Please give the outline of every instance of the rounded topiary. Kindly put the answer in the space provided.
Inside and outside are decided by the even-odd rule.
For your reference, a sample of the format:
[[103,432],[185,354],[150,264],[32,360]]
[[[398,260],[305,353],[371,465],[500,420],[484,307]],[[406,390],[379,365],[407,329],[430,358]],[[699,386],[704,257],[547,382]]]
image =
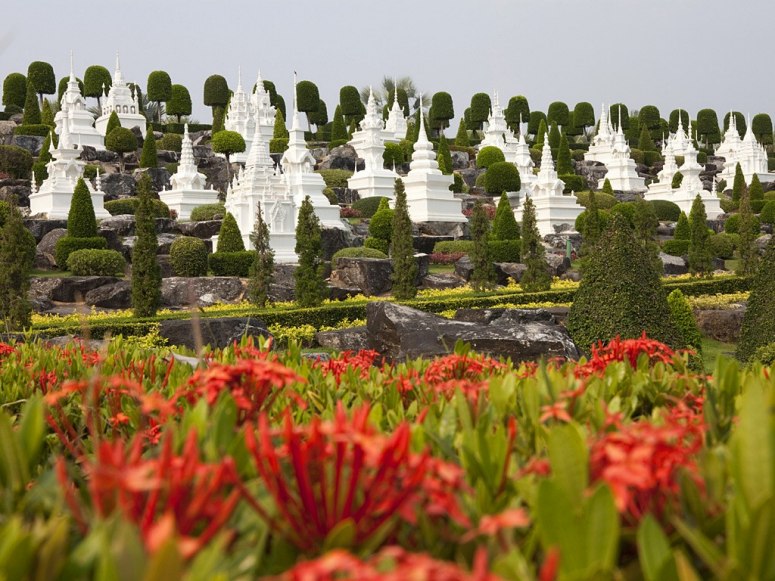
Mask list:
[[577,191],[582,190],[585,186],[585,180],[583,176],[574,174],[562,174],[558,176],[560,180],[564,182],[564,187],[563,189],[564,193],[568,193]]
[[[598,210],[609,209],[616,205],[618,201],[614,196],[600,191],[595,191],[595,200]],[[586,208],[589,205],[590,191],[576,191],[575,195],[580,205]]]
[[180,153],[182,149],[182,136],[174,133],[166,133],[155,143],[158,149]]
[[217,241],[217,252],[238,252],[245,251],[245,247],[244,242],[235,218],[232,214],[227,212],[222,222]]
[[364,248],[375,250],[385,254],[389,253],[389,241],[385,239],[371,236],[364,240]]
[[391,237],[392,229],[392,223],[394,212],[389,207],[387,198],[383,198],[378,209],[370,219],[368,231],[370,236],[382,239],[389,242]]
[[765,224],[775,225],[775,200],[771,200],[765,202],[761,211],[760,216],[760,221]]
[[634,220],[637,208],[634,202],[620,202],[614,206],[611,210],[611,215],[619,214],[623,216],[631,227],[634,227]]
[[389,258],[386,253],[374,248],[364,246],[362,247],[350,247],[339,250],[332,257],[332,266],[336,269],[338,258],[364,258],[385,259]]
[[104,237],[99,236],[84,238],[79,238],[68,236],[64,236],[56,242],[54,256],[56,264],[59,268],[64,270],[67,266],[70,254],[76,251],[84,249],[93,249],[98,250],[107,249],[107,241]]
[[123,274],[127,263],[121,253],[114,250],[96,249],[82,249],[71,252],[67,259],[67,268],[74,276],[113,276]]
[[357,200],[352,204],[352,208],[358,212],[364,218],[371,218],[379,208],[383,200],[387,200],[387,198],[381,197],[370,197]]
[[195,237],[187,236],[183,236],[174,240],[170,248],[170,260],[175,276],[193,277],[206,276],[208,267],[207,248],[203,240]]
[[0,173],[5,173],[15,179],[29,179],[33,164],[33,158],[29,151],[23,148],[12,145],[0,145]]
[[658,219],[661,221],[677,222],[681,214],[681,210],[679,206],[673,202],[664,200],[653,200],[649,202],[653,207]]
[[[348,179],[354,175],[352,171],[341,169],[325,169],[318,172],[325,182],[327,187],[331,187],[348,188]],[[369,199],[375,199],[380,200],[383,198],[366,198]]]
[[500,194],[503,192],[515,192],[519,190],[521,186],[519,171],[513,163],[503,161],[490,164],[485,174],[485,187],[488,194]]
[[711,236],[708,241],[709,247],[713,256],[722,259],[731,259],[733,256],[735,248],[735,240],[733,235],[725,233],[719,233]]
[[251,266],[255,259],[256,252],[251,250],[242,250],[244,251],[224,252],[216,252],[210,255],[208,259],[209,268],[215,276],[234,276],[245,277],[249,276]]
[[218,220],[223,219],[226,214],[225,205],[222,203],[217,203],[213,204],[208,204],[196,207],[191,210],[190,221],[201,221]]
[[[740,232],[741,219],[740,214],[734,214],[725,220],[724,229],[726,233],[733,234],[739,234]],[[754,231],[758,232],[760,228],[760,219],[754,215],[752,218],[752,223],[751,227]]]
[[[585,229],[587,216],[588,216],[587,210],[584,210],[576,219],[574,225],[575,231],[583,233]],[[611,213],[608,211],[599,209],[597,213],[600,221],[600,225],[601,229],[605,229],[611,220]],[[596,197],[599,195],[597,192]]]
[[478,168],[486,169],[494,163],[506,161],[502,150],[494,146],[486,146],[479,151],[476,158],[476,164]]
[[690,241],[687,239],[674,239],[665,241],[662,245],[662,249],[664,253],[673,256],[684,256],[688,255]]

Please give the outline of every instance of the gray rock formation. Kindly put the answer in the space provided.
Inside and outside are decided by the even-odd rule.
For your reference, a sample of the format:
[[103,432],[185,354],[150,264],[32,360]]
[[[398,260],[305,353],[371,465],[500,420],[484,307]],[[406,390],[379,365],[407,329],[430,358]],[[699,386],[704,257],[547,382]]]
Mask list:
[[167,320],[160,323],[159,335],[169,340],[170,345],[181,346],[194,350],[203,345],[208,345],[212,348],[224,348],[240,340],[245,336],[260,337],[258,336],[271,337],[271,333],[267,329],[265,324],[256,318],[202,318],[196,321],[190,320]]

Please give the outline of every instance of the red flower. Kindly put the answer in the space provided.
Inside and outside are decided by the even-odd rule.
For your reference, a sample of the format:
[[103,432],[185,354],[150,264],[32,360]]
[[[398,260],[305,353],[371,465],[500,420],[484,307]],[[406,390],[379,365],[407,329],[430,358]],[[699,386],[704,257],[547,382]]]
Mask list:
[[4,357],[8,355],[16,353],[16,350],[12,346],[2,342],[0,342],[0,358]]
[[350,371],[354,371],[360,379],[365,379],[369,377],[370,370],[379,355],[378,352],[371,350],[361,350],[356,352],[350,351],[344,351],[337,357],[326,360],[316,360],[313,365],[322,371],[324,376],[333,375],[335,379],[336,384],[340,386],[342,376]]
[[452,380],[483,380],[489,378],[495,371],[507,369],[506,365],[486,356],[450,354],[446,356],[437,358],[430,363],[425,372],[425,380],[432,385],[437,385]]
[[572,419],[567,410],[567,401],[560,401],[550,405],[546,405],[541,407],[542,414],[539,420],[542,424],[550,419],[555,419],[564,422],[570,422]]
[[650,364],[661,362],[667,364],[672,362],[675,352],[668,346],[658,341],[649,339],[644,332],[640,338],[623,340],[618,336],[603,347],[602,342],[591,348],[592,355],[587,363],[576,367],[576,377],[583,377],[602,372],[613,362],[626,361],[634,368],[637,364],[639,357],[644,353],[647,357]]

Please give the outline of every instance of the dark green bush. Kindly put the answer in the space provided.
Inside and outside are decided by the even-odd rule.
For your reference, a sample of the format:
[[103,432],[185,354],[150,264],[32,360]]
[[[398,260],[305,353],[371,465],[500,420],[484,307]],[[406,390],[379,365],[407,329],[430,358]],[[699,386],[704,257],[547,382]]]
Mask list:
[[706,164],[707,162],[708,155],[705,151],[702,151],[698,152],[697,160],[699,164]]
[[385,150],[383,154],[383,162],[386,167],[390,168],[394,165],[399,166],[406,162],[405,150],[399,143],[385,142]]
[[338,205],[339,201],[336,192],[332,188],[326,187],[323,190],[323,194],[332,205]]
[[14,130],[14,135],[27,136],[33,136],[46,137],[51,131],[51,127],[46,124],[23,124],[18,126]]
[[392,235],[392,222],[395,211],[387,207],[387,202],[383,202],[378,210],[374,214],[370,220],[368,230],[370,236],[382,239],[389,242]]
[[352,247],[344,248],[336,252],[332,257],[332,265],[335,269],[339,258],[369,258],[384,259],[388,258],[387,254],[377,249],[367,247]]
[[754,214],[760,214],[763,210],[764,207],[768,200],[759,199],[750,201],[751,209]]
[[656,163],[662,161],[662,157],[659,151],[644,151],[644,163],[648,166],[652,166]]
[[476,164],[478,168],[486,169],[494,163],[506,161],[503,153],[499,148],[492,146],[486,146],[480,150],[476,158]]
[[564,191],[565,193],[574,192],[581,190],[585,187],[585,182],[584,177],[579,175],[573,174],[563,174],[558,176],[565,184]]
[[775,225],[775,200],[765,200],[765,203],[761,211],[760,216],[760,221],[765,224]]
[[671,188],[675,189],[679,188],[682,182],[683,178],[683,174],[680,173],[682,172],[676,172],[673,177],[671,181]]
[[751,359],[759,348],[775,342],[775,275],[775,237],[768,244],[764,256],[759,263],[751,284],[751,289],[743,319],[737,350],[737,357],[743,361]]
[[64,270],[68,263],[67,261],[71,253],[79,250],[88,249],[102,250],[107,249],[107,240],[101,236],[82,238],[78,238],[70,236],[64,236],[57,241],[55,248],[55,260],[58,266]]
[[487,170],[483,175],[485,176],[485,187],[488,194],[495,195],[499,195],[503,192],[515,192],[519,190],[521,186],[520,176],[516,166],[512,163],[503,161],[501,162],[494,162],[490,164]]
[[[576,219],[574,225],[575,230],[580,233],[584,231],[587,216],[587,212],[585,209]],[[600,220],[601,229],[605,229],[611,219],[611,211],[599,209],[598,213]],[[605,195],[604,194],[595,193],[596,200],[599,195]]]
[[29,151],[21,147],[10,145],[0,145],[0,172],[6,173],[11,177],[15,179],[26,179],[30,177],[33,164],[33,158]]
[[521,248],[521,240],[490,240],[488,243],[488,250],[490,259],[495,263],[500,263],[505,262],[516,263],[520,262]]
[[733,256],[735,248],[735,240],[733,235],[725,233],[711,235],[708,241],[709,247],[713,256],[722,259],[731,259]]
[[702,336],[699,329],[691,307],[685,296],[680,289],[675,289],[668,294],[668,303],[670,308],[672,321],[681,338],[681,347],[692,349],[697,353],[700,354],[702,350]]
[[[137,198],[126,198],[104,202],[105,209],[112,215],[134,215],[138,204]],[[154,217],[163,218],[170,218],[170,211],[167,205],[159,199],[151,199],[151,208]]]
[[255,256],[255,251],[239,251],[235,252],[215,252],[208,257],[210,271],[216,276],[234,276],[245,277],[249,276],[250,267],[254,260]]
[[218,235],[216,251],[220,253],[231,253],[246,251],[243,239],[235,218],[231,213],[227,212],[222,222]]
[[[740,214],[734,214],[727,218],[724,224],[724,229],[726,233],[733,234],[738,234],[740,227],[740,220],[741,222]],[[752,226],[757,232],[760,228],[760,219],[754,215],[753,220],[753,224]]]
[[635,202],[620,202],[611,209],[612,216],[616,214],[620,214],[624,216],[627,220],[631,227],[634,227],[634,220],[636,212],[636,206]]
[[191,221],[203,221],[223,219],[226,213],[224,203],[216,203],[214,204],[210,204],[199,206],[193,209],[190,217]]
[[388,240],[371,236],[368,236],[364,241],[364,247],[368,249],[374,250],[384,254],[387,254],[389,251],[389,244]]
[[435,243],[433,251],[434,253],[449,254],[456,254],[458,253],[469,254],[473,247],[473,241],[469,240],[453,240],[449,241],[441,241]]
[[318,172],[323,178],[327,187],[335,188],[337,187],[344,188],[348,187],[347,180],[354,174],[351,171],[342,169],[325,169]]
[[74,276],[108,276],[123,275],[126,266],[126,262],[123,256],[118,252],[114,250],[98,249],[82,249],[71,252],[66,260],[67,268]]
[[659,220],[664,221],[677,222],[681,214],[681,210],[679,206],[673,202],[662,200],[653,200],[649,202],[652,206]]
[[281,153],[285,152],[288,148],[288,143],[289,139],[285,137],[277,137],[271,139],[269,143],[269,149],[270,153]]
[[84,168],[83,175],[84,179],[91,180],[95,178],[98,172],[102,175],[104,174],[104,170],[102,170],[101,166],[93,164],[87,164]]
[[752,360],[766,366],[771,366],[775,365],[775,342],[762,346],[757,349],[754,354]]
[[662,246],[662,250],[667,254],[674,256],[686,256],[688,252],[690,240],[686,240],[674,239],[665,241]]
[[175,239],[170,248],[170,260],[175,276],[192,277],[206,276],[208,267],[207,248],[203,240],[195,237],[186,236]]
[[[616,205],[618,201],[615,197],[611,195],[598,190],[595,193],[595,199],[598,209],[602,210],[605,209],[609,209]],[[590,193],[589,191],[576,191],[575,195],[580,205],[586,208],[588,206]]]
[[642,150],[635,148],[631,148],[631,156],[634,161],[638,164],[645,164],[645,154]]
[[456,172],[453,172],[453,180],[454,178],[453,184],[448,188],[454,193],[463,193],[467,191],[467,187],[461,175]]
[[352,208],[358,211],[363,218],[370,218],[375,214],[379,207],[382,200],[387,198],[381,197],[370,197],[357,200],[352,204]]
[[182,149],[182,136],[175,133],[165,133],[156,143],[157,149],[161,150],[172,151],[180,153]]

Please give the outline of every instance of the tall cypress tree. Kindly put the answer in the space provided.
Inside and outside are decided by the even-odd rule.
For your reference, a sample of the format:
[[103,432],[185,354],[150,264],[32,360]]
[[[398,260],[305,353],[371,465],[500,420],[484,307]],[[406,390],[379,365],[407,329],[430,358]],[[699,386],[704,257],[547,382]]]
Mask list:
[[521,230],[522,234],[522,242],[521,251],[522,261],[527,267],[520,281],[520,285],[526,292],[533,292],[549,290],[551,283],[551,278],[547,269],[547,264],[545,258],[545,250],[541,241],[540,235],[537,227],[535,209],[532,199],[528,197],[525,201],[523,207],[523,218]]
[[109,117],[108,122],[106,126],[106,134],[105,132],[106,137],[115,129],[121,126],[120,120],[115,110],[114,109]]
[[303,307],[310,307],[319,306],[325,297],[327,289],[323,275],[321,231],[319,219],[315,214],[309,196],[306,196],[300,208],[296,230],[296,242],[295,251],[298,256],[299,265],[294,274],[297,305]]
[[395,182],[395,204],[392,222],[391,253],[393,271],[391,276],[392,280],[392,294],[398,300],[405,300],[414,298],[417,293],[416,281],[418,266],[414,256],[412,233],[412,225],[408,210],[406,195],[403,182],[399,177]]
[[36,249],[34,238],[24,225],[23,218],[15,203],[10,203],[4,222],[0,228],[0,319],[3,323],[5,332],[21,331],[30,326],[32,309],[28,296],[30,285],[30,277]]
[[549,142],[550,147],[554,150],[559,148],[561,139],[561,134],[558,126],[556,122],[552,122],[551,125],[548,136]]
[[752,282],[751,290],[743,320],[740,337],[737,348],[737,357],[743,361],[748,361],[755,353],[758,348],[775,342],[775,275],[775,236],[769,242],[763,258],[758,267]]
[[751,203],[750,188],[744,188],[739,201],[739,215],[740,219],[739,228],[739,249],[740,261],[738,266],[737,273],[743,276],[750,276],[754,274],[756,270],[759,257],[756,241],[759,234],[759,227],[758,222],[752,210]]
[[161,299],[161,270],[156,258],[158,244],[155,223],[152,206],[152,184],[149,176],[142,175],[138,184],[137,196],[138,202],[135,213],[136,233],[136,241],[132,253],[132,273],[131,288],[133,310],[136,317],[150,317],[155,315]]
[[333,118],[331,133],[331,143],[341,144],[347,141],[348,137],[344,119],[341,110],[341,106],[337,105]]
[[450,150],[445,136],[442,134],[439,140],[439,143],[437,155],[437,160],[439,164],[439,168],[442,173],[446,175],[452,175],[452,160]]
[[601,191],[612,196],[614,195],[614,191],[611,184],[609,179],[605,178],[603,186]]
[[462,147],[470,147],[470,142],[466,125],[465,118],[461,118],[458,129],[455,139],[455,145]]
[[250,269],[250,279],[248,285],[248,295],[252,303],[260,307],[265,307],[269,300],[269,291],[273,279],[274,261],[274,252],[270,245],[270,235],[268,227],[264,220],[261,205],[259,201],[257,208],[255,227],[251,237],[255,253],[254,259]]
[[741,198],[742,192],[747,188],[746,184],[742,169],[739,163],[737,163],[736,166],[732,192],[732,201],[739,203]]
[[40,108],[34,86],[29,80],[27,83],[27,90],[22,123],[25,125],[41,124],[41,115]]
[[712,272],[712,256],[709,245],[709,233],[707,225],[707,217],[704,204],[699,194],[698,194],[693,202],[689,217],[690,227],[690,239],[688,255],[689,257],[689,268],[692,273],[704,276],[709,276]]
[[536,134],[534,146],[537,148],[542,148],[544,140],[547,133],[547,127],[545,119],[541,118]]
[[567,139],[566,134],[562,132],[559,145],[557,159],[557,173],[560,175],[575,174],[575,169],[572,161]]
[[469,255],[473,268],[470,284],[477,293],[493,287],[495,279],[495,274],[488,245],[490,225],[481,200],[477,200],[473,208],[470,225],[473,247]]
[[157,157],[157,153],[156,140],[152,128],[149,126],[146,133],[143,145],[139,166],[141,168],[156,168],[158,164]]
[[584,222],[582,234],[582,245],[580,251],[583,256],[588,255],[599,239],[603,229],[600,215],[596,199],[596,195],[594,191],[590,191],[589,200],[586,210],[586,218]]
[[509,200],[506,192],[502,192],[496,210],[495,218],[493,223],[492,236],[493,240],[520,240],[520,228],[515,217]]

